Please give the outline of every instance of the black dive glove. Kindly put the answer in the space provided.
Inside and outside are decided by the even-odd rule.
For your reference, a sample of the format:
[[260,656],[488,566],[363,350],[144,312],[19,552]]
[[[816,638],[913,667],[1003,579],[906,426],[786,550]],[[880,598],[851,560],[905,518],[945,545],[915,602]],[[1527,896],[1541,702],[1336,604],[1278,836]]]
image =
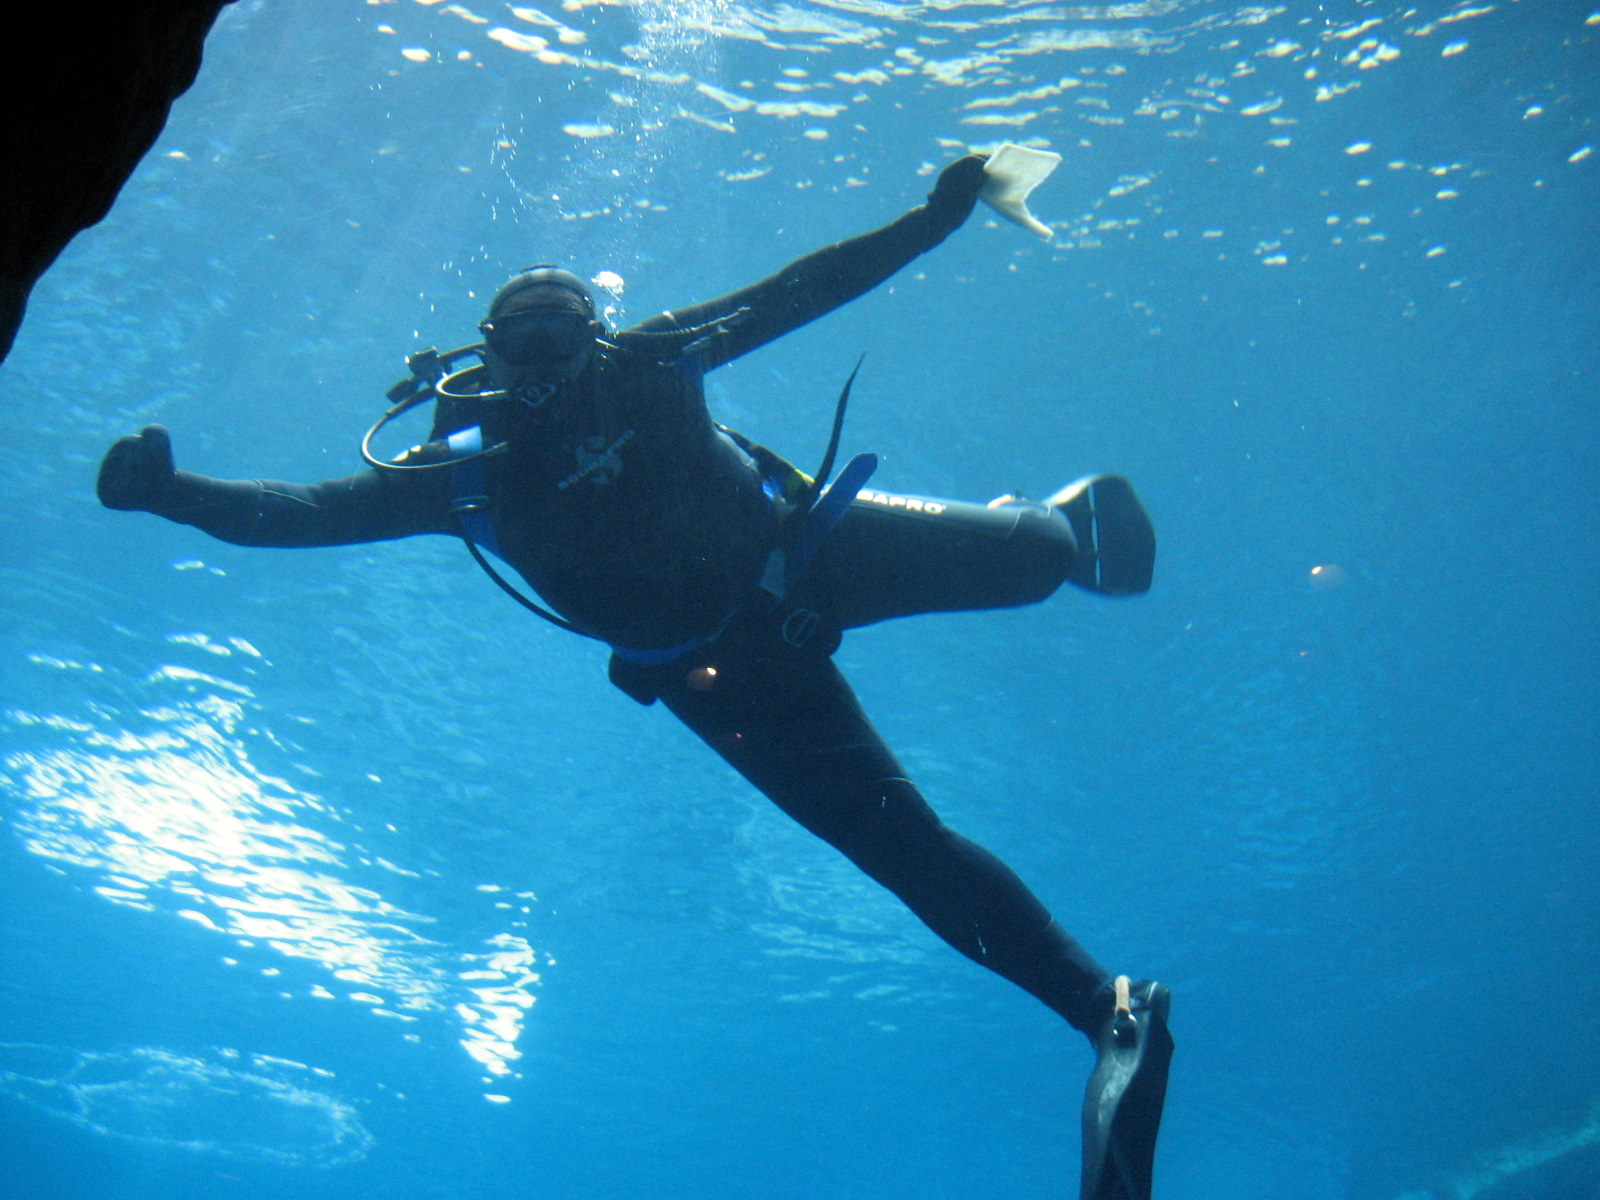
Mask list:
[[927,209],[948,231],[959,227],[971,213],[987,178],[984,169],[988,155],[969,154],[951,163],[941,172],[927,201]]
[[100,467],[96,488],[98,497],[103,505],[114,510],[158,512],[171,498],[177,480],[169,434],[162,425],[148,425],[139,434],[120,438],[108,451]]

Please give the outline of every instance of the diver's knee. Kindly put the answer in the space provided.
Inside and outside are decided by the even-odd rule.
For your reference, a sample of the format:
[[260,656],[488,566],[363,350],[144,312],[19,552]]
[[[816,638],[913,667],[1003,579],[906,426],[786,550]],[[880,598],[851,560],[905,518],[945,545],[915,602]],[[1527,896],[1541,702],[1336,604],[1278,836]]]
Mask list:
[[946,827],[912,781],[903,777],[888,777],[877,780],[872,786],[874,823],[901,839],[940,837],[948,834]]
[[913,844],[926,843],[948,832],[915,785],[904,777],[883,777],[839,789],[825,812],[815,814],[807,826],[871,872],[868,861],[887,853],[896,855]]
[[1008,592],[1008,604],[1017,605],[1036,603],[1049,597],[1067,580],[1078,553],[1078,546],[1070,522],[1059,512],[1044,505],[1023,501],[1009,501],[1002,506],[1020,508],[1006,544],[1006,561],[1002,572]]
[[928,862],[940,859],[951,835],[912,782],[901,777],[881,778],[866,785],[846,807],[849,817],[830,823],[832,828],[816,830],[868,875],[905,898],[907,889],[915,886],[926,870]]

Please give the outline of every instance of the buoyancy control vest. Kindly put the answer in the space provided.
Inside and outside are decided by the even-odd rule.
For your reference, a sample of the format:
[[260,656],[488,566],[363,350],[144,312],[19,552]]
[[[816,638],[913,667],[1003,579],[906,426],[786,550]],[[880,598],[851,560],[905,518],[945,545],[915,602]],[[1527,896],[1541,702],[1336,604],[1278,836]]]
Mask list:
[[[755,589],[746,599],[732,604],[710,627],[673,647],[645,648],[619,645],[544,607],[505,579],[484,553],[502,558],[486,478],[486,460],[509,450],[508,442],[485,444],[482,422],[467,423],[486,404],[520,402],[512,393],[484,387],[489,380],[482,342],[441,353],[431,348],[406,357],[409,374],[386,392],[391,405],[361,440],[361,453],[368,465],[383,471],[450,470],[452,510],[471,556],[500,588],[529,611],[564,630],[607,643],[618,658],[643,667],[670,663],[715,639],[751,603],[777,607],[793,588],[878,464],[875,454],[856,455],[829,487],[851,389],[862,362],[858,361],[840,392],[825,458],[814,476],[808,476],[774,452],[722,425],[713,427],[756,474],[776,517],[776,534]],[[659,334],[625,332],[600,345],[605,352],[638,356],[672,368],[700,390],[701,366],[697,351],[738,313],[707,326]],[[446,453],[442,460],[424,463],[391,462],[376,457],[370,448],[374,437],[387,423],[429,400],[436,404],[435,434],[442,434]]]

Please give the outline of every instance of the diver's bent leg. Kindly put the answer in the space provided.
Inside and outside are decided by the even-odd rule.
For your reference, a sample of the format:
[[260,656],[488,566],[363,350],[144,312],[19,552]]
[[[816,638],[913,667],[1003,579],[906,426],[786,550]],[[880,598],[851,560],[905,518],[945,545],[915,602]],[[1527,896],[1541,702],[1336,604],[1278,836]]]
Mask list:
[[1078,552],[1071,523],[1048,505],[1010,503],[994,506],[866,492],[885,501],[856,500],[851,504],[798,585],[793,601],[826,612],[838,628],[852,628],[910,614],[1023,606],[1046,599],[1069,577]]
[[790,599],[791,603],[818,611],[840,630],[919,613],[1012,607],[1043,601],[1065,581],[1103,596],[1138,596],[1151,586],[1156,549],[1153,525],[1129,482],[1118,475],[1096,475],[1081,479],[1040,504],[1007,496],[985,505],[863,490],[825,542]]
[[910,781],[860,709],[852,691],[831,661],[821,655],[747,652],[719,657],[714,684],[706,691],[673,681],[660,696],[674,713],[789,815],[831,844],[896,895],[937,934],[961,953],[1017,984],[1090,1036],[1108,1012],[1108,975],[1056,922],[1016,875],[994,855],[944,826]]

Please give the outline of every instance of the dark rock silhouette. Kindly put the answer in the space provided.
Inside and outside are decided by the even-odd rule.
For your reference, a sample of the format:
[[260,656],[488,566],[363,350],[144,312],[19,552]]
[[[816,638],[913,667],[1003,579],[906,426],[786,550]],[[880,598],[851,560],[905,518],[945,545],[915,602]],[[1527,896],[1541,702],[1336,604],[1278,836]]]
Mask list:
[[159,136],[173,101],[193,83],[200,66],[204,39],[227,0],[141,0],[137,4],[93,6],[52,37],[38,40],[28,51],[28,70],[10,69],[0,87],[4,116],[0,131],[0,361],[9,353],[33,285],[77,233],[103,219],[128,177]]

